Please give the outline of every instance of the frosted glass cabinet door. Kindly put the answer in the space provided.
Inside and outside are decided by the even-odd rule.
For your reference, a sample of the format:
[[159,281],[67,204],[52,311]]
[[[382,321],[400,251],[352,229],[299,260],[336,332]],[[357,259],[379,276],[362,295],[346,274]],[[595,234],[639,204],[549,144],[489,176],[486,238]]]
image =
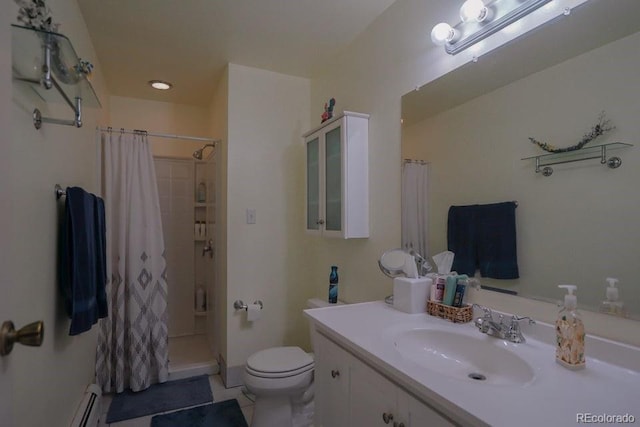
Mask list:
[[306,229],[308,233],[334,238],[369,238],[368,189],[368,114],[346,112],[303,135],[306,146],[307,165],[306,174]]
[[329,231],[342,231],[342,193],[341,150],[341,125],[326,133],[325,140],[325,174],[326,185],[325,196],[326,222],[325,229]]
[[320,158],[319,143],[319,138],[317,137],[307,142],[307,230],[320,230],[320,224],[319,219],[320,211],[320,167],[319,162]]

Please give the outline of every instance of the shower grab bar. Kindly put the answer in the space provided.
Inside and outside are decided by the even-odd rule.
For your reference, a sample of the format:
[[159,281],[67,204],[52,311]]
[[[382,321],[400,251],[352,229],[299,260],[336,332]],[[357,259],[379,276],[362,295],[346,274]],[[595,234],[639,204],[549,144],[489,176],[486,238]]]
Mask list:
[[[240,310],[244,309],[246,312],[248,309],[248,305],[246,304],[241,300],[236,300],[233,304],[233,308],[236,310]],[[263,310],[263,304],[261,300],[257,300],[253,302],[261,307],[259,308]]]

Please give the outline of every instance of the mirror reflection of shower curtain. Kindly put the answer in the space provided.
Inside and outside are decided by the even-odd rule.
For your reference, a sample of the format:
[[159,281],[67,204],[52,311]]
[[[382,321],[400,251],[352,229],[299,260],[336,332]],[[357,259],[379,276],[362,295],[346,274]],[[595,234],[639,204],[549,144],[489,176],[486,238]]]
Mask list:
[[401,220],[402,238],[401,242],[403,248],[408,249],[412,248],[419,254],[425,258],[429,259],[428,238],[428,164],[423,162],[407,161],[403,164],[402,175],[402,210]]
[[131,135],[119,132],[107,132],[102,134],[103,172],[103,193],[105,202],[107,237],[107,293],[109,316],[100,322],[96,360],[96,375],[98,384],[106,392],[120,392],[129,388],[134,391],[142,390],[157,382],[165,382],[168,378],[167,290],[163,232],[154,164],[146,134],[138,133]]

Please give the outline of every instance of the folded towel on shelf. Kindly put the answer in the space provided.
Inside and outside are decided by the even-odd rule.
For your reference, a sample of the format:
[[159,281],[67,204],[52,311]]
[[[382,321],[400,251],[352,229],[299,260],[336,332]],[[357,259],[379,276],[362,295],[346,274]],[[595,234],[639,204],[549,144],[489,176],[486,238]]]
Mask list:
[[89,330],[99,319],[107,316],[107,302],[105,289],[106,281],[106,236],[104,203],[102,199],[77,187],[68,187],[66,191],[65,212],[62,223],[61,242],[60,288],[64,298],[66,311],[71,321],[69,335],[76,335]]
[[473,276],[479,267],[482,277],[501,279],[514,279],[519,277],[517,259],[515,210],[517,206],[515,202],[504,202],[492,204],[461,206],[451,206],[448,215],[448,250],[454,252],[455,256],[452,268],[456,272]]

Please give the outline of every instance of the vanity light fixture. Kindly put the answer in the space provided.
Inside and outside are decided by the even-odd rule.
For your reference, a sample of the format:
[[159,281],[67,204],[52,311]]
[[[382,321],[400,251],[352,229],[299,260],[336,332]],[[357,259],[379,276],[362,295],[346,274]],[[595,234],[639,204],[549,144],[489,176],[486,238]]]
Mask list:
[[173,85],[170,83],[165,81],[157,80],[151,80],[147,83],[149,83],[149,85],[155,89],[160,90],[166,90],[171,89]]
[[447,53],[454,55],[473,45],[519,20],[552,0],[466,0],[460,8],[460,14],[461,22],[453,26],[446,23],[440,23],[433,27],[431,34],[432,41],[436,44],[444,46]]

